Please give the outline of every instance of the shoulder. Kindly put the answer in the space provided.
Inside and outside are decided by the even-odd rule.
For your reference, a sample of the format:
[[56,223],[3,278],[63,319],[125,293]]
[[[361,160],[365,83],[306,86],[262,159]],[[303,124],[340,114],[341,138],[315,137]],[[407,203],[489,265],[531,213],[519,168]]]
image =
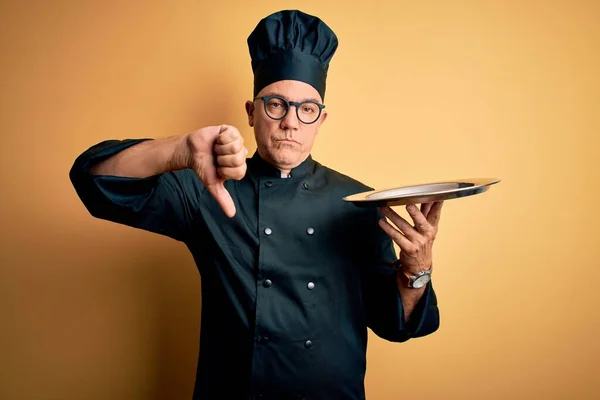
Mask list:
[[342,201],[347,196],[367,191],[373,190],[373,188],[367,184],[354,177],[349,176],[348,174],[316,162],[313,176],[316,186],[316,191],[328,199],[330,204],[334,205],[339,212],[351,214],[356,217],[360,216],[369,220],[375,220],[378,211],[374,208],[365,208],[359,207],[350,202]]
[[327,199],[327,204],[331,205],[329,212],[347,217],[342,225],[348,228],[348,232],[368,232],[379,231],[379,226],[377,220],[382,217],[381,211],[374,207],[360,207],[350,202],[343,201],[343,198],[353,194],[374,190],[375,189],[362,181],[345,173],[317,162],[316,161],[313,178],[318,187],[317,192]]
[[365,183],[340,171],[327,166],[319,162],[315,161],[315,165],[314,176],[318,181],[322,181],[326,185],[328,189],[333,189],[350,194],[363,191],[369,191],[374,189]]

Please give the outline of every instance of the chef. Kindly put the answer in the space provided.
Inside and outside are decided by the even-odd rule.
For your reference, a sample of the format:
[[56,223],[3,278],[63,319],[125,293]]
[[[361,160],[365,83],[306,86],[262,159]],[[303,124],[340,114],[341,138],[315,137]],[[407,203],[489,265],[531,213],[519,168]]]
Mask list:
[[[320,19],[297,10],[284,10],[261,19],[247,39],[254,78],[254,93],[245,105],[249,126],[253,128],[258,150],[249,156],[238,128],[228,125],[208,126],[183,135],[159,138],[108,139],[85,150],[74,162],[69,176],[79,198],[94,217],[163,235],[185,243],[195,260],[201,277],[201,321],[200,348],[194,392],[194,399],[363,399],[368,329],[389,342],[402,342],[434,333],[439,325],[439,313],[432,283],[432,246],[437,232],[442,202],[406,207],[413,221],[407,221],[389,208],[360,208],[342,200],[346,195],[373,189],[312,159],[311,152],[314,140],[327,115],[324,103],[329,65],[338,45],[336,34]],[[398,371],[410,369],[411,360],[397,359]],[[394,241],[400,248],[400,256],[395,255]],[[225,94],[206,93],[212,97]]]

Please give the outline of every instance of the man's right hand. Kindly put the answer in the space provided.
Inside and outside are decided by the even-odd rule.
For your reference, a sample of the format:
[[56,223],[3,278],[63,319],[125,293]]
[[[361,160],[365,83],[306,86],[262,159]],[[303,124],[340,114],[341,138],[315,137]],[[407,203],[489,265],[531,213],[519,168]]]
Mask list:
[[244,145],[244,140],[239,131],[234,126],[222,125],[202,128],[187,135],[186,140],[187,160],[189,168],[193,169],[207,189],[216,200],[228,217],[234,217],[236,209],[231,196],[224,186],[224,182],[229,179],[241,180],[246,175],[246,159],[248,152]]

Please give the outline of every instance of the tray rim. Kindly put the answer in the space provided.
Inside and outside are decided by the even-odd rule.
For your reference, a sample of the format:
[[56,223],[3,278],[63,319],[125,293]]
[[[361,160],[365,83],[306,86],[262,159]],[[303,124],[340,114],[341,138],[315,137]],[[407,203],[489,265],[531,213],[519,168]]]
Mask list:
[[[371,190],[353,194],[344,197],[343,200],[348,202],[359,203],[382,203],[401,200],[407,200],[413,198],[437,196],[442,195],[488,187],[502,181],[497,178],[474,178],[472,179],[442,180],[438,181],[432,181],[425,183],[404,185],[400,186]],[[380,193],[387,191],[414,187],[441,184],[446,184],[449,183],[468,183],[473,185],[467,187],[450,189],[424,193],[415,193],[408,195],[395,196],[387,198],[369,199],[368,196]]]

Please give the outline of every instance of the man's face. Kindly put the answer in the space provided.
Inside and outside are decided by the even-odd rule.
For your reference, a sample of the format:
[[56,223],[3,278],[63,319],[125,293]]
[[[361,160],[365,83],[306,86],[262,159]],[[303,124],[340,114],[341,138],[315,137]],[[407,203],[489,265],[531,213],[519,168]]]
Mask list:
[[[303,162],[310,153],[316,136],[321,125],[325,121],[327,113],[323,110],[317,121],[311,124],[304,123],[299,120],[296,111],[296,106],[292,105],[283,119],[275,120],[269,117],[265,111],[265,106],[262,99],[246,102],[246,108],[250,126],[254,127],[255,136],[258,152],[262,158],[281,170],[290,170]],[[256,97],[271,95],[278,95],[289,101],[301,102],[307,100],[312,100],[322,104],[322,100],[317,90],[308,84],[303,82],[291,80],[286,80],[273,83],[262,89]],[[275,110],[281,104],[275,104]]]

